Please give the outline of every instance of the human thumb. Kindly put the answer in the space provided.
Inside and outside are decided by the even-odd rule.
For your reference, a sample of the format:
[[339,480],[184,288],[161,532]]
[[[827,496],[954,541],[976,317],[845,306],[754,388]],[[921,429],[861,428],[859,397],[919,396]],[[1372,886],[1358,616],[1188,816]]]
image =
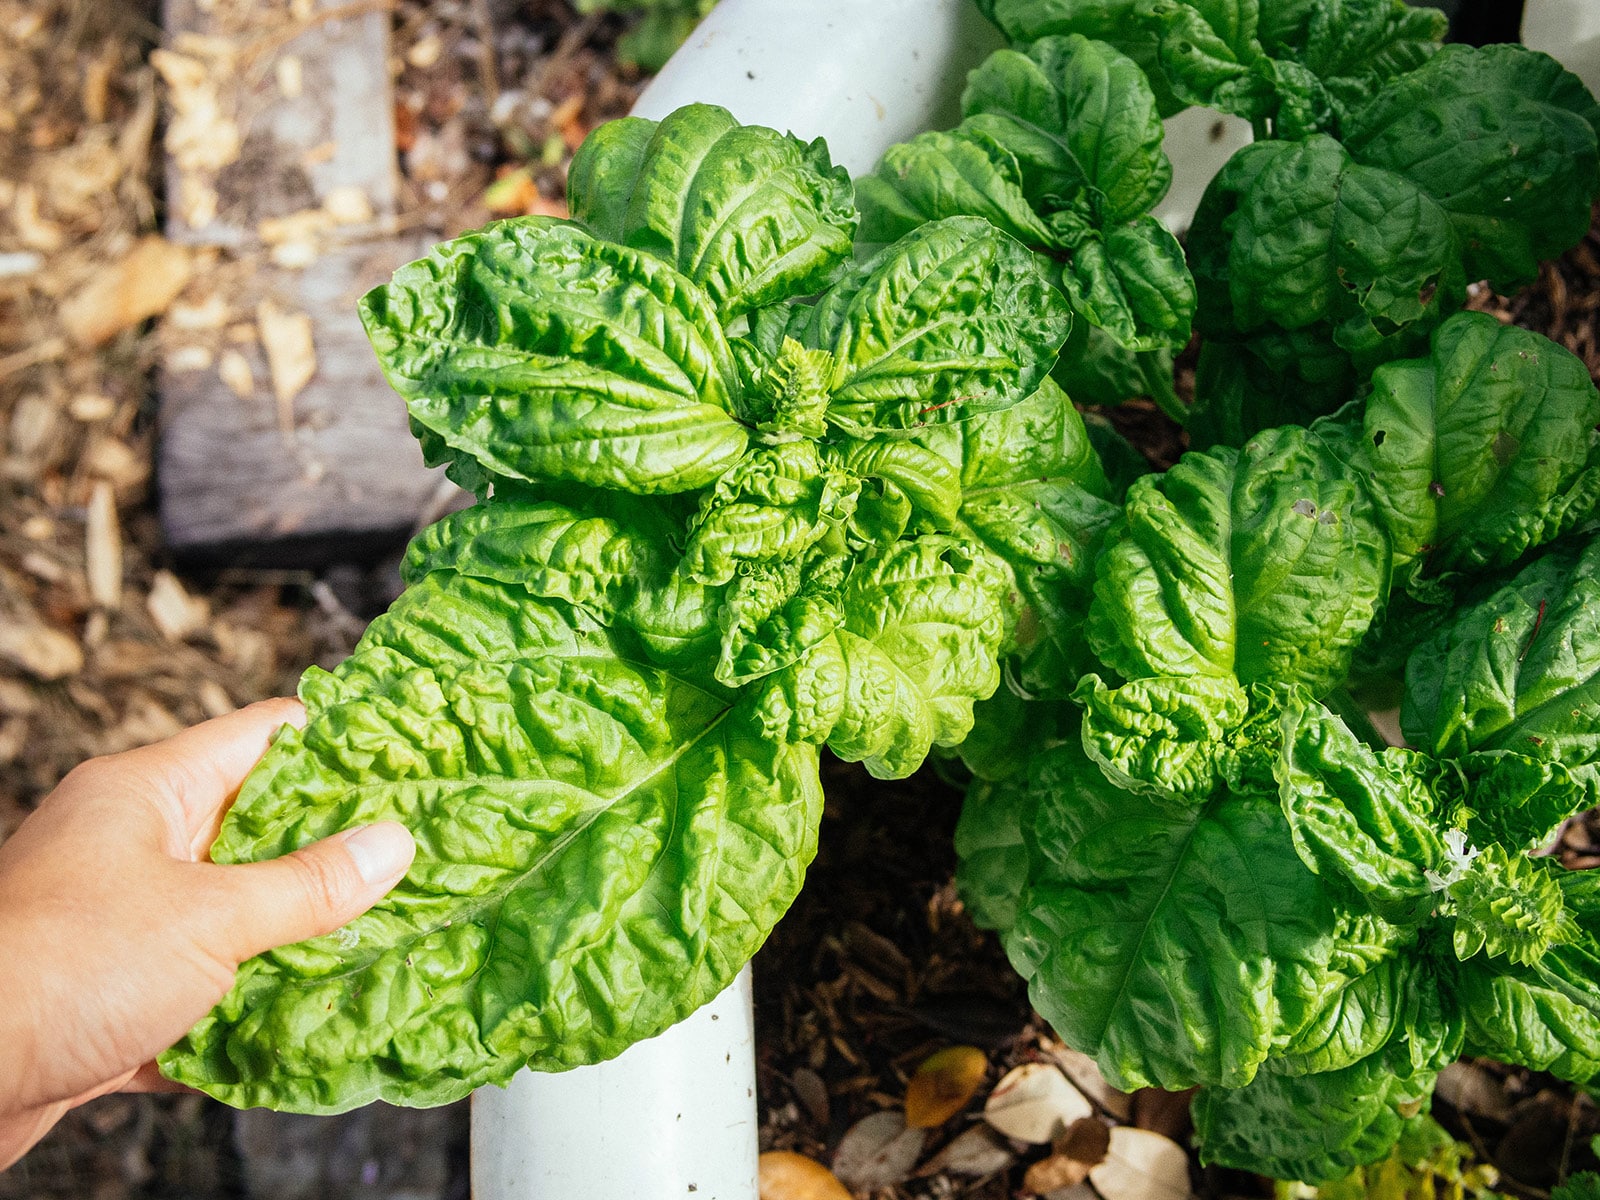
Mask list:
[[391,820],[334,835],[276,860],[217,868],[227,873],[233,903],[229,905],[229,946],[240,961],[276,947],[331,932],[368,910],[398,882],[414,859],[414,838],[404,826]]

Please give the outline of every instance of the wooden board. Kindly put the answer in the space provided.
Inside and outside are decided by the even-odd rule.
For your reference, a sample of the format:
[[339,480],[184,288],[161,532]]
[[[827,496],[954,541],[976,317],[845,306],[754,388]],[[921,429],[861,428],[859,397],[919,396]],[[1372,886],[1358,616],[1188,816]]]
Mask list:
[[402,403],[382,377],[354,308],[360,295],[424,249],[418,242],[389,241],[341,248],[300,271],[260,270],[246,283],[246,312],[262,299],[284,310],[304,311],[313,318],[316,374],[285,410],[272,393],[266,356],[258,340],[233,348],[250,366],[255,388],[242,397],[224,383],[215,363],[187,371],[168,365],[160,371],[160,477],[163,526],[170,545],[179,555],[232,558],[249,546],[254,562],[305,563],[342,557],[375,558],[387,552],[441,501],[442,474],[425,470]]
[[[192,305],[217,311],[213,327],[191,331],[175,313],[162,331],[166,352],[159,373],[159,478],[162,521],[170,547],[183,558],[313,567],[337,559],[374,559],[391,552],[423,519],[437,515],[450,486],[439,472],[425,470],[400,401],[383,379],[355,311],[359,295],[426,250],[425,240],[392,234],[397,185],[388,50],[390,13],[383,5],[339,0],[265,7],[248,0],[166,0],[166,46],[201,83],[187,94],[173,87],[169,130],[178,125],[185,99],[199,112],[214,103],[221,140],[238,146],[237,156],[219,167],[196,166],[194,151],[168,139],[169,238],[223,249],[214,269],[185,297]],[[262,302],[279,312],[310,318],[316,372],[291,398],[278,397],[259,332]],[[302,219],[340,195],[363,197],[372,217],[316,229],[292,261],[262,240],[274,221]]]

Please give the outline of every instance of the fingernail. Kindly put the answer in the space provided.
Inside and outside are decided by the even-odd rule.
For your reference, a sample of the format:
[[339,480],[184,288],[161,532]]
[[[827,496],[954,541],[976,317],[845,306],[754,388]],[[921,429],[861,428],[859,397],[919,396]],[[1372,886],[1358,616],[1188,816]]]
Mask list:
[[402,825],[392,821],[378,823],[357,829],[346,835],[344,845],[363,881],[372,884],[397,877],[408,868],[414,855],[414,841],[409,831]]

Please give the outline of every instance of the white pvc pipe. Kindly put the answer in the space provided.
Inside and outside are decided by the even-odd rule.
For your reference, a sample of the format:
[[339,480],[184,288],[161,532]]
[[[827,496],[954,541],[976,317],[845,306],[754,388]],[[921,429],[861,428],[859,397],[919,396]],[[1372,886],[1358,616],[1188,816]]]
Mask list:
[[660,1036],[636,1044],[612,1061],[561,1073],[520,1072],[506,1088],[479,1088],[472,1100],[471,1169],[474,1200],[755,1200],[758,1147],[751,975],[747,965],[720,996]]
[[886,147],[928,128],[949,128],[960,121],[959,96],[967,72],[1004,43],[999,33],[981,16],[972,0],[722,0],[640,97],[634,112],[657,120],[681,105],[697,102],[720,104],[740,121],[789,131],[803,138],[826,137],[833,161],[856,175],[870,172]]
[[1600,4],[1593,0],[1526,0],[1521,31],[1524,44],[1550,54],[1582,79],[1592,92],[1600,94]]
[[[748,965],[725,993],[678,1025],[605,1063],[556,1074],[521,1071],[505,1089],[482,1088],[473,1096],[471,1156],[474,1200],[757,1200],[757,1123],[750,971]],[[1002,42],[969,0],[723,0],[639,99],[635,114],[658,119],[685,103],[723,104],[742,122],[764,124],[808,138],[826,136],[835,162],[858,174],[870,171],[885,148],[926,128],[950,127],[959,120],[959,96],[966,72]]]

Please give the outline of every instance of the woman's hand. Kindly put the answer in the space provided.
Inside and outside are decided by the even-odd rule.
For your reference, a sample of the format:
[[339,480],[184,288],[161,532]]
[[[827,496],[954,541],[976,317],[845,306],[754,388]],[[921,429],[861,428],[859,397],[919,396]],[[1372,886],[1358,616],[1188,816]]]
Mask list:
[[153,1057],[179,1039],[230,987],[238,964],[262,951],[332,931],[367,910],[396,884],[411,864],[415,846],[406,828],[391,821],[340,834],[271,862],[222,866],[209,862],[208,851],[241,783],[283,723],[304,723],[304,709],[294,700],[271,700],[198,726],[158,744],[90,761],[72,771],[0,849],[0,1171],[17,1160],[71,1107],[114,1090],[172,1090],[154,1070]]

